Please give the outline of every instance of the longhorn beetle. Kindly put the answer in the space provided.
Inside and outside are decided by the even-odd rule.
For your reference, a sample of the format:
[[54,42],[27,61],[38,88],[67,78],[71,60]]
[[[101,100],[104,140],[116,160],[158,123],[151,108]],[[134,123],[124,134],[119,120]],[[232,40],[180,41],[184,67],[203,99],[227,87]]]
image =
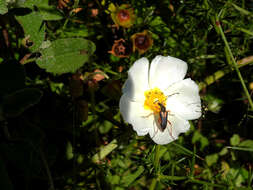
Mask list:
[[[158,124],[158,129],[162,132],[166,129],[167,125],[168,122],[169,124],[172,128],[172,125],[170,121],[168,119],[168,112],[170,111],[166,111],[166,109],[164,105],[159,102],[158,101],[158,105],[160,106],[160,109],[158,121],[159,125]],[[174,137],[172,136],[172,132],[170,127],[169,132],[169,133],[173,140],[174,140]]]
[[[167,111],[165,107],[161,102],[160,104],[159,100],[155,100],[157,101],[154,101],[154,103],[158,102],[157,104],[161,107],[160,108],[159,117],[157,121],[158,121],[158,128],[161,132],[165,132],[163,131],[167,128],[167,124],[168,122],[171,127],[170,127],[169,131],[169,133],[173,140],[175,140],[175,139],[172,134],[172,127],[171,129],[172,125],[171,123],[168,119],[168,115],[170,111],[169,110]],[[176,94],[180,94],[178,93],[174,93],[172,94],[167,96],[167,98]],[[150,117],[148,116],[155,114],[153,113],[150,114],[146,116],[141,116],[145,118],[146,117]],[[158,131],[158,130],[157,130],[152,138],[154,138],[154,137]]]

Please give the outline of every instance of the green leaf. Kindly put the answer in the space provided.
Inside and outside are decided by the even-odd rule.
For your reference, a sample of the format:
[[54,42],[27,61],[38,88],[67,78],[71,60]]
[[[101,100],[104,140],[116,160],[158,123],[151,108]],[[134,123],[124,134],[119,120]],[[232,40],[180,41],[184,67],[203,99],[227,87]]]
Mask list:
[[100,160],[104,158],[109,154],[116,148],[118,147],[117,140],[115,139],[112,141],[107,145],[105,147],[101,148],[99,152],[92,157],[92,161],[94,162],[98,162]]
[[248,176],[248,171],[243,168],[231,168],[228,173],[227,176],[229,175],[229,176],[233,181],[236,187],[237,185],[237,187],[241,186],[241,184],[245,182]]
[[96,33],[87,27],[88,26],[83,25],[78,25],[80,26],[70,27],[65,29],[64,32],[64,36],[71,38],[72,37],[81,37],[85,38],[95,34]]
[[228,149],[226,147],[222,148],[222,149],[219,153],[220,156],[223,156],[227,154],[228,153]]
[[120,177],[117,175],[113,175],[110,179],[110,183],[115,185],[119,184],[120,180]]
[[217,162],[219,157],[218,154],[214,153],[216,154],[212,154],[205,157],[205,161],[206,160],[208,166],[211,166]]
[[56,74],[61,74],[70,72],[74,72],[78,69],[84,65],[84,63],[88,62],[90,56],[94,53],[95,49],[95,44],[91,41],[85,39],[79,38],[69,38],[65,39],[59,39],[54,41],[49,45],[43,49],[41,51],[41,57],[37,60],[37,64],[42,68],[49,72]]
[[123,182],[124,186],[128,187],[130,185],[137,179],[135,178],[138,178],[144,171],[145,170],[143,166],[139,166],[138,168],[134,173],[127,175],[123,178]]
[[230,144],[233,146],[235,146],[239,144],[240,142],[240,138],[238,134],[234,134],[230,139]]
[[43,2],[37,5],[39,9],[39,11],[43,18],[43,20],[59,20],[63,19],[63,17],[61,13],[55,8],[57,7],[51,6],[48,5],[48,0],[43,0],[45,1],[41,1]]
[[253,140],[245,140],[241,142],[238,146],[247,147],[252,148],[253,150]]
[[25,87],[25,73],[24,68],[20,63],[15,60],[11,60],[13,61],[10,61],[3,63],[0,64],[0,95],[3,95],[14,92],[15,91],[21,89]]
[[113,126],[114,125],[110,122],[105,120],[103,123],[100,123],[99,128],[98,127],[100,133],[103,134],[104,134],[108,133]]
[[33,43],[31,47],[29,48],[33,51],[38,49],[42,43],[44,39],[45,33],[45,26],[43,22],[43,20],[41,16],[38,12],[33,12],[24,16],[18,16],[16,17],[22,26],[25,34],[25,38],[32,42]]
[[32,9],[34,5],[35,6],[39,4],[43,3],[44,0],[26,0],[24,4],[24,8],[25,7]]
[[7,4],[5,0],[0,0],[0,14],[4,14],[8,12]]
[[208,139],[202,135],[199,131],[195,131],[193,136],[192,139],[192,143],[195,144],[196,142],[200,142],[200,150],[203,150],[209,143]]
[[69,160],[73,158],[74,157],[72,144],[68,141],[66,147],[66,154],[67,160]]
[[230,149],[244,151],[253,152],[253,140],[246,140],[244,141],[243,141],[239,144],[238,144],[237,148],[236,146],[232,147],[226,147]]
[[25,1],[24,6],[32,9],[35,5],[38,8],[39,12],[42,17],[43,20],[59,20],[63,18],[62,14],[56,9],[56,7],[49,5],[48,0],[26,0],[26,3]]
[[39,90],[34,88],[29,88],[25,89],[22,89],[15,92],[11,94],[4,97],[3,100],[3,111],[5,116],[8,117],[15,117],[19,115],[25,111],[27,109],[40,101],[42,94],[43,93]]

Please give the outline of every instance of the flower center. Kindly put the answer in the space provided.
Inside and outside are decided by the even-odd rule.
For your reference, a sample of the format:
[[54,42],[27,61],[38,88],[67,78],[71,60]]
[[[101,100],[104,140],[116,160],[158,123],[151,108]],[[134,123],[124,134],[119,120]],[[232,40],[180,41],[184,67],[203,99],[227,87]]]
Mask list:
[[125,21],[130,19],[130,16],[129,11],[125,10],[120,10],[118,13],[118,17],[121,22]]
[[166,100],[167,98],[162,91],[158,88],[156,88],[149,90],[145,91],[144,96],[145,94],[145,97],[144,108],[147,109],[151,110],[155,113],[159,113],[160,111],[160,107],[158,103],[161,103],[165,108],[166,106]]
[[135,41],[135,45],[139,48],[140,48],[144,49],[149,46],[147,37],[143,35],[137,35]]

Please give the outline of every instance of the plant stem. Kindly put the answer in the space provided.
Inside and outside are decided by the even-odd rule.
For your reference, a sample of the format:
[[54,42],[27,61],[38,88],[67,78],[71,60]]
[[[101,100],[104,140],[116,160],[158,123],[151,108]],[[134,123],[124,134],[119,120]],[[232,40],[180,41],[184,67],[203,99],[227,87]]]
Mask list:
[[40,147],[38,150],[38,151],[40,155],[42,161],[45,167],[49,182],[50,186],[49,190],[55,190],[54,186],[54,182],[50,171],[49,166],[44,153]]
[[160,145],[156,145],[155,149],[155,153],[154,164],[155,172],[157,173],[159,164],[159,160],[160,156],[159,158],[160,154],[159,156],[160,149]]
[[189,179],[189,182],[194,183],[206,185],[210,187],[213,187],[224,188],[222,189],[227,188],[227,186],[219,184],[209,182],[203,181],[196,179]]
[[152,181],[151,185],[150,186],[149,190],[154,190],[156,186],[157,181],[158,180],[154,178]]
[[[212,84],[216,81],[223,77],[227,74],[235,70],[234,69],[233,67],[232,71],[228,66],[224,68],[224,69],[216,71],[216,72],[211,75],[207,76],[203,81],[198,84],[199,88],[199,90],[201,90],[206,87]],[[237,62],[238,68],[240,68],[252,63],[253,63],[253,56],[249,56],[249,57],[244,58],[238,61]]]
[[251,98],[244,81],[242,76],[238,68],[238,65],[237,65],[234,57],[231,50],[224,33],[219,21],[218,20],[217,18],[216,22],[216,26],[217,26],[220,33],[227,49],[233,64],[234,68],[235,69],[240,81],[244,91],[246,95],[252,110],[253,110],[253,103]]
[[[157,175],[158,172],[159,163],[160,149],[160,145],[156,145],[155,150],[154,165],[155,171]],[[150,186],[149,190],[154,190],[156,186],[157,180],[158,180],[156,176],[155,179],[154,177]]]

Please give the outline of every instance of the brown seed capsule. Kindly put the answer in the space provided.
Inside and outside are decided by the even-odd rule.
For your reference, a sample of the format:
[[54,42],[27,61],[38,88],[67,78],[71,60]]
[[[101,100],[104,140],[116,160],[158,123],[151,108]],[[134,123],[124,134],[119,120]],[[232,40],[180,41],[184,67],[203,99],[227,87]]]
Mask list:
[[153,40],[151,36],[147,30],[142,31],[144,32],[138,33],[137,33],[131,36],[132,44],[133,42],[133,51],[137,50],[140,54],[142,54],[148,50],[148,49],[152,47],[153,43]]
[[115,40],[115,41],[112,47],[112,50],[108,51],[108,53],[110,53],[117,57],[121,58],[128,57],[130,53],[130,49],[127,45],[125,40],[123,39],[118,39],[120,40]]

